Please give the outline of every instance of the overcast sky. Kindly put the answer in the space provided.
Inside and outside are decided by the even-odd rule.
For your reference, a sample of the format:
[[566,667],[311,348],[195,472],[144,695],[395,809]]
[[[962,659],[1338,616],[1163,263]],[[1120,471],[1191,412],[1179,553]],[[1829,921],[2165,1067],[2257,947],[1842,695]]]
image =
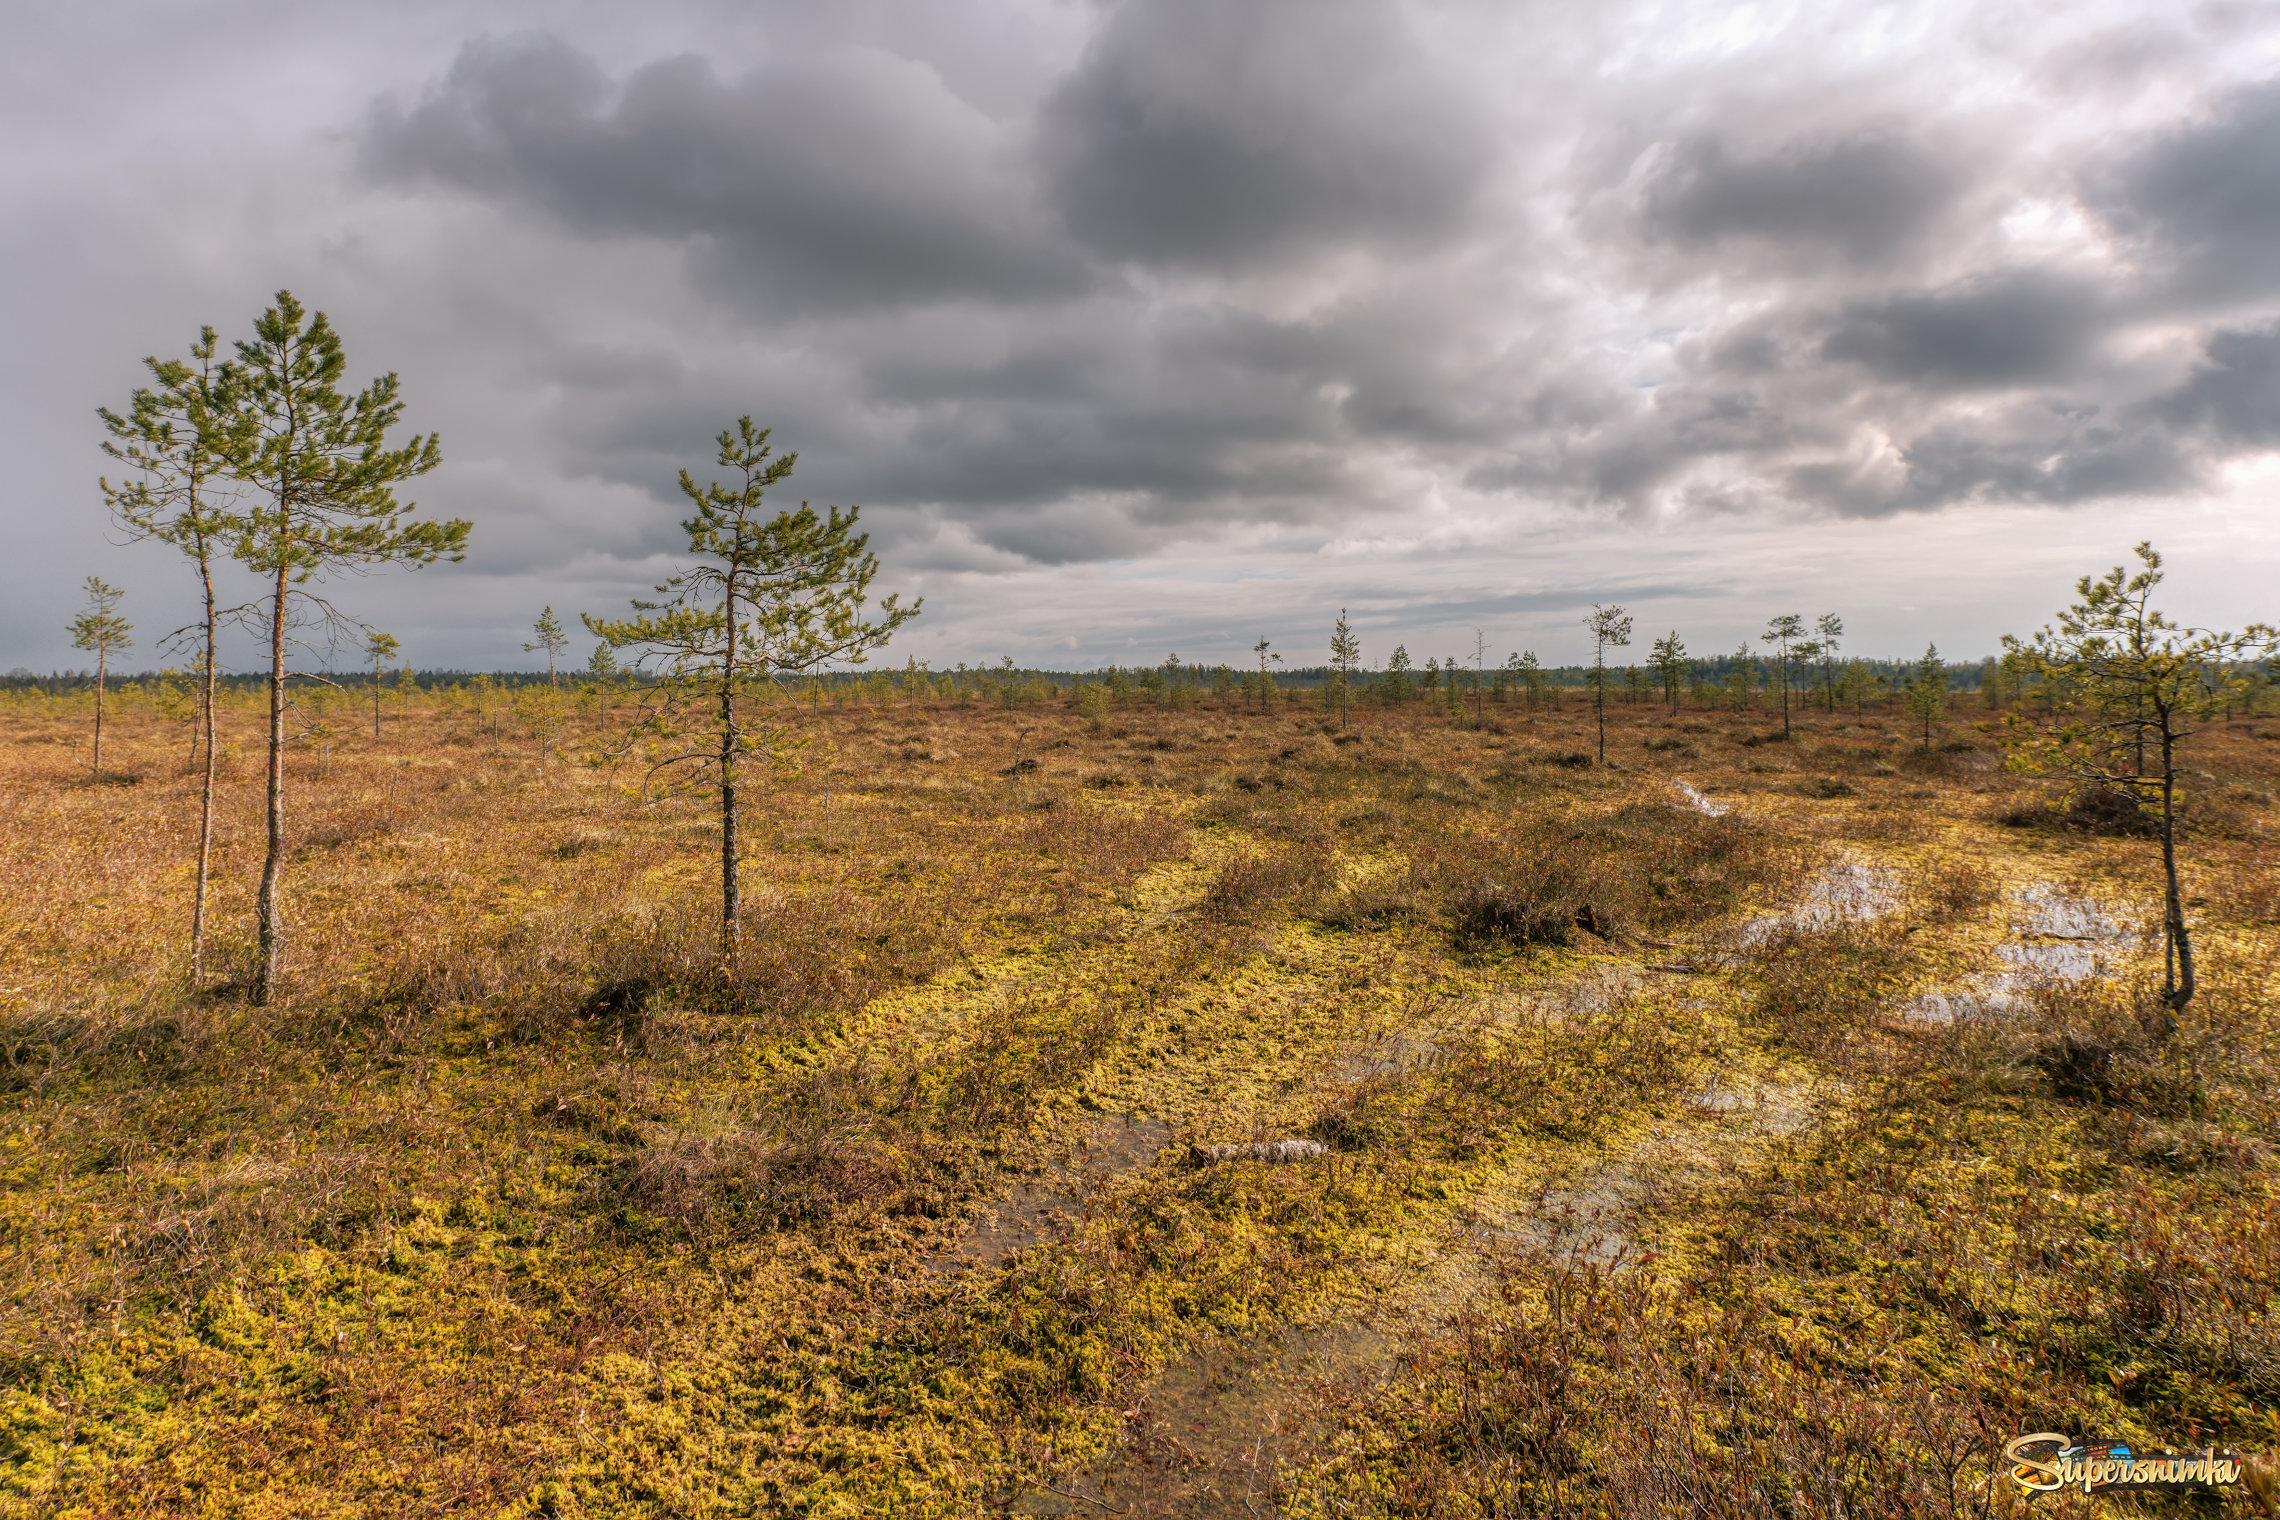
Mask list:
[[333,316],[356,379],[398,371],[414,428],[440,432],[446,464],[408,494],[475,525],[466,563],[348,580],[331,591],[426,666],[516,667],[538,609],[614,614],[676,563],[679,468],[709,468],[717,431],[747,412],[801,457],[782,502],[861,503],[888,588],[924,595],[927,610],[887,657],[1072,665],[1242,658],[1258,637],[1315,664],[1344,605],[1374,666],[1390,650],[1578,659],[1591,604],[1615,601],[1703,653],[1730,650],[1777,612],[1840,613],[1858,654],[1985,653],[2149,536],[2169,554],[2177,610],[2227,625],[2280,613],[2280,10],[2269,4],[1395,4],[1380,0],[841,0],[841,4],[183,3],[15,4],[0,61],[0,318],[5,324],[0,668],[82,665],[61,631],[89,572],[125,585],[142,640],[192,615],[191,577],[169,550],[107,543],[96,406],[124,407],[146,354],[179,355],[205,322],[236,338],[281,286]]

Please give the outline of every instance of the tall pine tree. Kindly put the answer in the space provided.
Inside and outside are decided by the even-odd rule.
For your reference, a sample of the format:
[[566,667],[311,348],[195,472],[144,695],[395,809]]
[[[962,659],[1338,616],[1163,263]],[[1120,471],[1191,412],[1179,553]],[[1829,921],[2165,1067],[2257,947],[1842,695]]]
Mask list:
[[386,441],[404,412],[398,377],[388,373],[351,395],[340,388],[347,365],[340,339],[323,312],[311,314],[287,291],[279,291],[275,304],[256,321],[252,339],[239,341],[225,388],[233,417],[227,431],[228,473],[249,489],[231,553],[268,582],[263,623],[269,648],[266,852],[257,898],[258,946],[254,1001],[267,1002],[278,993],[286,969],[284,723],[292,626],[304,611],[328,619],[335,614],[308,586],[340,570],[390,564],[415,567],[463,556],[470,525],[464,520],[410,520],[414,504],[397,501],[394,488],[441,463],[437,438],[416,435],[394,449]]
[[202,982],[217,781],[215,730],[220,610],[213,575],[216,560],[245,525],[234,511],[236,489],[228,474],[233,431],[245,426],[227,398],[228,365],[217,362],[218,338],[211,326],[203,328],[188,361],[145,358],[154,384],[133,391],[126,414],[98,409],[108,434],[103,451],[138,473],[115,488],[106,476],[99,483],[114,518],[132,539],[152,539],[172,545],[190,561],[199,575],[202,613],[195,648],[199,681],[198,734],[205,745],[191,931],[191,981]]

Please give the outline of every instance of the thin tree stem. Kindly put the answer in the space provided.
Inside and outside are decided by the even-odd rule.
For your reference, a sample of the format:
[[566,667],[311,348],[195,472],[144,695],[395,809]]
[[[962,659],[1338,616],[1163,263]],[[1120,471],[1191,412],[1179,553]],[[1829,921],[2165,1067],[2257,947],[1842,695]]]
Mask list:
[[286,664],[286,620],[290,590],[291,557],[287,537],[281,531],[273,595],[270,641],[269,721],[266,802],[267,847],[257,899],[258,965],[254,995],[256,1005],[266,1005],[276,994],[284,970],[285,942],[281,897],[284,854],[284,808],[283,761]]
[[217,672],[216,667],[217,619],[210,565],[202,536],[199,542],[199,561],[205,612],[205,665],[201,699],[201,724],[204,730],[205,762],[202,779],[200,830],[194,893],[192,936],[192,986],[201,985],[204,972],[203,958],[217,772],[215,718]]

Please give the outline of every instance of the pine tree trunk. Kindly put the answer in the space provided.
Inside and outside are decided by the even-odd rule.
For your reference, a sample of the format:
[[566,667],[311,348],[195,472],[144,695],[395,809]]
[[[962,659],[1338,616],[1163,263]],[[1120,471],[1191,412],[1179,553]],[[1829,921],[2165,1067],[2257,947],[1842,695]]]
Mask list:
[[732,561],[724,592],[725,635],[719,720],[720,732],[722,875],[722,956],[733,975],[740,955],[737,867],[738,851],[736,782],[736,729],[733,694],[737,657],[736,573],[739,566]]
[[2191,946],[2184,915],[2175,848],[2174,770],[2174,739],[2165,718],[2161,737],[2162,781],[2162,845],[2166,895],[2165,928],[2169,951],[2175,960],[2174,970],[2166,973],[2165,999],[2172,1022],[2191,1000],[2196,990]]
[[1594,680],[1595,696],[1595,710],[1597,726],[1598,760],[1601,765],[1605,763],[1604,700],[1605,679],[1604,675],[1603,654],[1595,654]]
[[98,646],[98,671],[97,698],[95,709],[92,773],[95,779],[100,780],[102,772],[100,760],[107,663],[107,651]]
[[721,750],[722,920],[722,955],[732,968],[739,954],[739,928],[737,867],[738,849],[735,754],[736,740],[731,681],[724,677],[720,703]]
[[280,542],[272,611],[268,758],[266,792],[267,849],[257,898],[258,958],[253,1002],[264,1006],[276,995],[284,970],[285,940],[281,894],[284,851],[283,750],[284,739],[286,619],[292,561],[286,545]]
[[201,555],[200,564],[205,610],[205,664],[201,703],[201,725],[204,731],[205,763],[202,779],[200,829],[194,893],[192,936],[192,986],[202,983],[204,967],[203,957],[217,771],[215,720],[216,688],[216,615],[210,567]]

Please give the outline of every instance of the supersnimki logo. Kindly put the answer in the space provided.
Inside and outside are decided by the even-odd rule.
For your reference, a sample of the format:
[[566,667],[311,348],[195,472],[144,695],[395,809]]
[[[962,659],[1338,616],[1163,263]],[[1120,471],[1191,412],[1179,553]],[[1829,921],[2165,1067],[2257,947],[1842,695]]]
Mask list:
[[2007,1443],[2004,1453],[2009,1478],[2029,1495],[2071,1490],[2085,1493],[2131,1491],[2188,1491],[2226,1488],[2240,1483],[2246,1459],[2238,1452],[2211,1447],[2185,1452],[2136,1448],[2119,1439],[2076,1439],[2069,1435],[2045,1432],[2021,1436]]

